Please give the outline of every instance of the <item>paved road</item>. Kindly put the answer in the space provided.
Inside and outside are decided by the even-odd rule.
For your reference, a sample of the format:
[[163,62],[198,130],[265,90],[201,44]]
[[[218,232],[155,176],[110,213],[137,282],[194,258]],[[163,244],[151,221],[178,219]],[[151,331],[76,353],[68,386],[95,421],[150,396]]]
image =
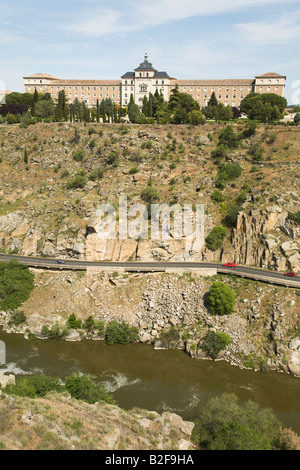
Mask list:
[[8,255],[0,254],[0,261],[9,261],[13,259],[33,267],[41,267],[57,269],[81,269],[85,269],[89,267],[118,268],[122,268],[126,271],[163,271],[174,268],[186,269],[197,268],[216,268],[218,272],[230,272],[243,277],[247,277],[260,280],[271,283],[286,285],[288,284],[292,287],[300,287],[300,277],[294,278],[287,278],[283,273],[275,272],[258,268],[254,268],[242,265],[235,268],[224,268],[222,264],[207,262],[110,262],[88,261],[69,259],[64,259],[65,263],[61,265],[56,263],[56,259],[48,258],[31,257],[12,255]]

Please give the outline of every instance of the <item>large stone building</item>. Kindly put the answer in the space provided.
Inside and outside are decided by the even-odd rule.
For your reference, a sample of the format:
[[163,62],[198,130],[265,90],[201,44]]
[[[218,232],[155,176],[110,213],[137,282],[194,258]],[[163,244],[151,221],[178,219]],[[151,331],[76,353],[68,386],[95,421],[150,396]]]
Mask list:
[[131,94],[133,95],[135,103],[142,107],[143,98],[157,90],[163,94],[165,101],[169,99],[171,91],[177,83],[180,92],[188,93],[199,103],[200,107],[207,105],[213,91],[220,103],[238,108],[243,98],[251,92],[264,93],[275,93],[283,97],[284,95],[286,77],[276,73],[267,73],[251,79],[238,79],[210,80],[187,79],[181,80],[171,77],[165,72],[157,71],[148,60],[146,53],[143,61],[134,71],[125,73],[120,80],[85,80],[61,79],[45,74],[39,73],[24,77],[25,92],[33,93],[36,88],[39,93],[50,93],[53,99],[57,99],[59,91],[64,90],[67,98],[70,103],[77,98],[91,107],[96,107],[97,98],[100,102],[104,99],[109,98],[115,103],[123,107],[129,104]]

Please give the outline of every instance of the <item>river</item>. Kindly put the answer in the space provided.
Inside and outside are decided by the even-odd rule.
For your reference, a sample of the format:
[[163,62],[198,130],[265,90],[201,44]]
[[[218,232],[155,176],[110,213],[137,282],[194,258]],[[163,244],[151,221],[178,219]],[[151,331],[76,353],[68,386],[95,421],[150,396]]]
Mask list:
[[247,370],[241,370],[223,361],[205,361],[190,358],[185,352],[177,350],[154,350],[151,345],[141,344],[115,345],[109,346],[103,341],[84,340],[80,342],[72,342],[49,340],[25,340],[22,335],[8,334],[0,330],[0,339],[6,343],[6,366],[0,366],[0,371],[13,373],[17,375],[26,374],[43,374],[63,378],[75,372],[90,374],[95,381],[106,386],[121,407],[127,409],[135,407],[158,411],[173,411],[187,420],[195,419],[208,399],[224,392],[232,392],[244,401],[250,399],[265,407],[271,408],[285,426],[290,427],[300,435],[300,379],[283,373],[273,372],[264,373]]

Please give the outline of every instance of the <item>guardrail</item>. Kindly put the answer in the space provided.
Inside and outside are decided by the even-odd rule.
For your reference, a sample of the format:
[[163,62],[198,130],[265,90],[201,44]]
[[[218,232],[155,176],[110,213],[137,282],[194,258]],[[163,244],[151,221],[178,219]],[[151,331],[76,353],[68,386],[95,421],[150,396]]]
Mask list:
[[[235,268],[234,269],[228,269],[216,265],[215,269],[219,273],[235,275],[241,277],[251,279],[270,284],[280,285],[288,287],[300,289],[300,282],[292,279],[268,276],[267,274],[261,275],[257,273],[241,271]],[[19,259],[20,263],[25,264],[33,268],[40,269],[63,270],[72,271],[70,270],[79,271],[85,271],[90,268],[95,269],[101,269],[104,271],[117,271],[119,267],[115,265],[110,267],[109,264],[103,265],[95,265],[69,264],[66,261],[65,264],[48,263],[43,261],[38,263],[34,260]],[[170,268],[170,265],[165,267],[161,266],[156,267],[154,266],[142,266],[140,262],[135,266],[124,266],[124,263],[120,263],[120,267],[126,272],[164,272]],[[178,267],[178,266],[173,269],[190,271],[191,267],[185,268],[184,266]],[[203,268],[197,266],[197,267],[191,269],[201,271]]]
[[291,280],[292,279],[281,279],[276,277],[272,277],[265,275],[261,275],[252,273],[248,273],[234,270],[229,270],[222,268],[218,268],[217,271],[218,273],[231,274],[236,275],[240,277],[256,280],[270,284],[283,285],[289,287],[300,288],[300,282]]

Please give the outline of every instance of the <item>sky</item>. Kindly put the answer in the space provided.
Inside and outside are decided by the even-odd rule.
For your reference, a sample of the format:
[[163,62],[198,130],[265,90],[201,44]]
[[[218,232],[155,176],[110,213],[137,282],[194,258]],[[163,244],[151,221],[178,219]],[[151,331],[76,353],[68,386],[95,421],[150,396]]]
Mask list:
[[287,84],[285,94],[289,104],[300,104],[300,0],[139,0],[69,0],[33,1],[15,0],[10,2],[0,0],[0,89],[24,92],[23,77],[36,73],[46,73],[62,79],[118,79],[128,71],[133,71],[144,59],[145,52],[149,55],[149,60],[157,70],[166,72],[176,79],[206,79],[251,78],[269,72],[275,72],[287,76]]

